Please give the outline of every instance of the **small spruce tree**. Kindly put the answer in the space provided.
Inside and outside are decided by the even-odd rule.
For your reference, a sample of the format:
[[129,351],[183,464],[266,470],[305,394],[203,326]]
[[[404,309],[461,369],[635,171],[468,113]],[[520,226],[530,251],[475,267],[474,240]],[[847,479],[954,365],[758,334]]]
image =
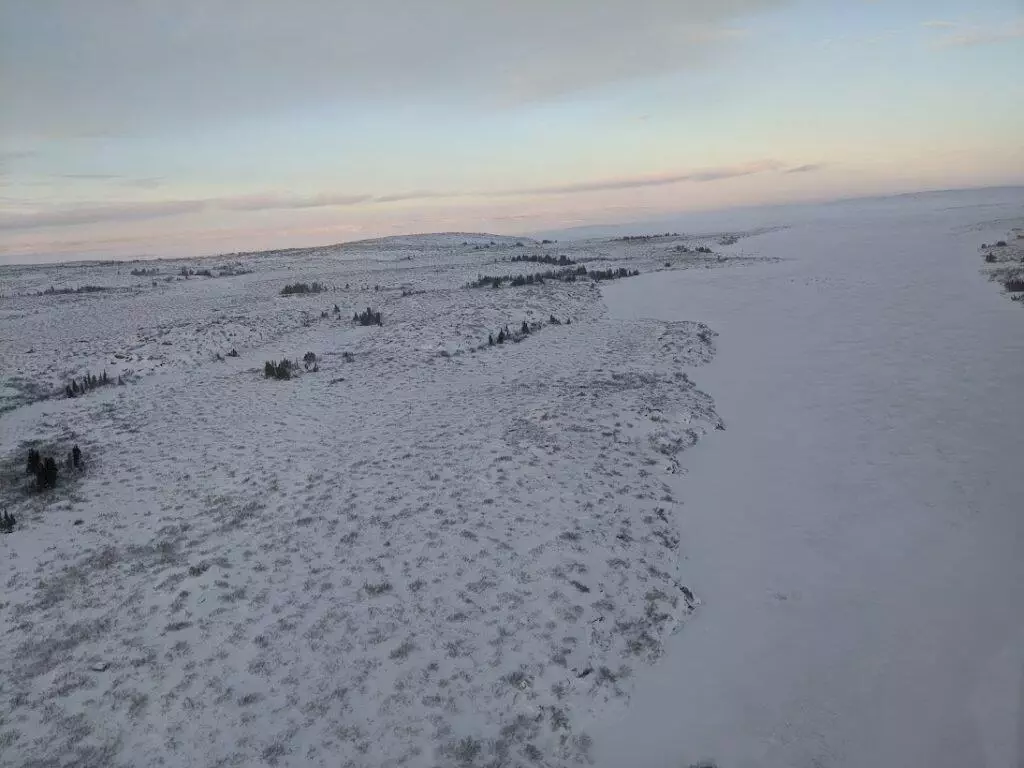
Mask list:
[[35,474],[41,465],[42,461],[39,451],[33,448],[29,450],[26,469],[26,474]]

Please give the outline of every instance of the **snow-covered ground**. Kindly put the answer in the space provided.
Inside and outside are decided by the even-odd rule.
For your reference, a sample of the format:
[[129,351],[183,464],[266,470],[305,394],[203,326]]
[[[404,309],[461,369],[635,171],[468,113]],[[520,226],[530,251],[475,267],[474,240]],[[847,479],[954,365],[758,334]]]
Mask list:
[[[730,258],[687,251],[707,241],[679,238],[563,245],[457,235],[408,238],[221,260],[7,269],[3,284],[5,384],[0,501],[19,522],[0,542],[4,576],[0,743],[3,765],[387,765],[562,764],[586,759],[592,738],[579,724],[625,704],[636,668],[658,661],[666,639],[696,607],[679,554],[679,500],[669,485],[681,452],[721,423],[710,400],[688,375],[714,355],[714,333],[700,323],[609,318],[599,285],[588,279],[500,289],[465,287],[479,275],[546,271],[551,265],[509,260],[523,254],[569,257],[593,270],[624,266],[645,271],[730,266]],[[84,472],[62,467],[56,490],[35,493],[24,466],[30,446],[61,459],[77,443],[85,454]],[[301,357],[316,354],[317,367],[285,381],[264,379],[264,361]],[[124,382],[68,398],[65,382],[104,371]],[[281,297],[280,289],[297,281],[324,283],[324,293]],[[383,326],[358,327],[351,315],[369,306],[382,313]],[[517,336],[525,320],[532,331],[518,342],[488,344],[505,326]],[[58,293],[87,285],[106,290]]]
[[[0,269],[0,502],[19,522],[0,542],[0,765],[565,766],[685,766],[711,759],[721,768],[1014,765],[1024,737],[1024,523],[1018,477],[1024,454],[1024,314],[985,279],[979,248],[1024,226],[1024,193],[998,189],[745,214],[714,223],[714,236],[542,243],[494,236],[434,235],[214,259]],[[521,254],[570,257],[590,270],[629,267],[640,277],[498,288],[467,288],[478,276],[547,271],[552,265],[508,261]],[[30,445],[62,458],[75,443],[85,452],[85,470],[62,468],[56,490],[34,493],[24,467]],[[310,353],[319,363],[285,382],[263,378],[263,362]],[[104,370],[126,382],[67,398],[67,381]],[[517,333],[525,320],[532,332],[517,343],[487,344],[505,325]],[[383,314],[383,326],[357,327],[351,315],[369,306]],[[324,293],[281,297],[285,284],[317,281]]]

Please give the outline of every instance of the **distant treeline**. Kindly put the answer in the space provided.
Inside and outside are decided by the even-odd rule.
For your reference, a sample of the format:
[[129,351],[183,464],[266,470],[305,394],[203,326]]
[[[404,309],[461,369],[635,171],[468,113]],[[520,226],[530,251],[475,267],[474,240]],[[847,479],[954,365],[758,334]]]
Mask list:
[[496,276],[480,275],[477,280],[469,284],[470,288],[485,287],[500,288],[505,285],[516,287],[542,284],[548,281],[573,282],[579,279],[589,278],[595,281],[615,279],[639,275],[639,271],[622,268],[602,270],[587,270],[585,266],[580,265],[572,268],[553,270],[528,274]]
[[522,254],[511,257],[510,261],[515,262],[531,262],[548,264],[562,266],[574,265],[576,262],[564,255],[561,255],[557,257],[549,255],[526,254]]

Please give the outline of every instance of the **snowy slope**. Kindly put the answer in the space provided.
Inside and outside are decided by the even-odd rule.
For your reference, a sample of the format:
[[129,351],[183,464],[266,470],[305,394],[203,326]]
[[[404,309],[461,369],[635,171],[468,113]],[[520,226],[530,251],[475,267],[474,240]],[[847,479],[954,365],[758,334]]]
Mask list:
[[[680,555],[679,497],[668,488],[679,454],[720,423],[712,401],[687,375],[714,355],[714,333],[699,323],[609,319],[599,287],[588,280],[504,289],[466,288],[478,274],[549,270],[549,265],[509,263],[515,253],[548,253],[645,271],[729,265],[731,261],[672,250],[681,243],[576,245],[570,250],[491,238],[402,238],[333,248],[234,257],[247,273],[221,277],[181,276],[180,268],[204,269],[209,262],[147,262],[158,274],[130,275],[139,264],[10,270],[4,277],[4,358],[15,363],[2,431],[1,501],[20,522],[0,543],[4,572],[0,745],[3,765],[334,765],[565,764],[586,758],[592,739],[580,725],[626,703],[635,668],[658,661],[666,638],[681,626],[696,605]],[[75,443],[85,452],[86,471],[63,470],[58,489],[33,493],[23,467],[28,446],[62,457]],[[71,374],[131,371],[126,383],[67,398],[61,388]],[[316,353],[319,367],[283,382],[264,379],[263,361]],[[531,322],[534,331],[519,343],[488,346],[487,336]],[[282,286],[300,280],[326,283],[324,294],[280,297]],[[359,327],[350,316],[369,305],[383,313],[383,327]],[[39,295],[50,286],[117,288],[106,292]]]

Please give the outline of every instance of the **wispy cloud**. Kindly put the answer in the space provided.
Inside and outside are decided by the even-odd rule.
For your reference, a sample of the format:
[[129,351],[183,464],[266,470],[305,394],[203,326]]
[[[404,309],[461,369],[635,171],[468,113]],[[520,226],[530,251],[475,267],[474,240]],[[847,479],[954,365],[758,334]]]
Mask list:
[[785,173],[790,174],[804,173],[816,171],[822,169],[825,165],[822,163],[812,163],[810,164],[806,164],[790,168],[785,170]]
[[139,178],[107,173],[66,173],[53,175],[49,178],[76,181],[85,181],[108,182],[132,188],[151,189],[159,187],[163,182],[162,177],[147,177]]
[[359,194],[322,194],[306,196],[296,196],[269,194],[220,199],[216,202],[218,207],[230,210],[250,211],[271,210],[293,210],[310,208],[352,206],[372,200],[371,195]]
[[667,174],[619,177],[577,183],[491,191],[456,190],[448,191],[421,190],[377,195],[342,193],[327,193],[300,195],[269,192],[249,195],[191,200],[171,200],[100,206],[61,206],[29,212],[0,212],[0,230],[26,230],[142,220],[197,213],[206,210],[236,211],[241,213],[278,210],[289,211],[324,208],[368,207],[398,202],[432,199],[525,197],[574,195],[605,191],[637,189],[687,183],[705,183],[769,172],[802,173],[818,170],[822,164],[810,164],[789,168],[778,160],[766,159],[736,165],[694,169]]
[[0,163],[13,160],[27,159],[36,155],[36,152],[29,150],[0,150]]
[[934,30],[942,32],[932,43],[932,47],[940,49],[977,46],[1008,42],[1024,38],[1024,17],[997,24],[980,26],[941,21],[925,22],[924,26]]
[[519,189],[502,192],[487,193],[491,196],[527,195],[556,195],[662,186],[686,182],[708,182],[778,170],[785,166],[776,160],[762,160],[741,165],[701,169],[669,174],[651,175],[608,179],[570,184]]
[[55,177],[58,178],[73,180],[85,180],[108,181],[122,178],[114,174],[91,173],[78,173],[76,174],[60,174]]
[[29,150],[0,150],[0,176],[6,176],[11,174],[11,170],[9,164],[13,162],[29,159],[35,156],[36,152]]
[[163,183],[163,177],[146,177],[144,178],[134,178],[124,179],[122,183],[126,186],[143,189],[154,189],[160,187]]
[[458,194],[428,191],[410,191],[412,192],[388,194],[377,196],[373,198],[373,202],[378,203],[386,203],[410,201],[428,199],[445,198],[458,196]]
[[0,212],[0,230],[23,230],[84,225],[108,222],[145,220],[198,212],[205,207],[204,201],[165,201],[119,205],[80,207],[69,207],[25,213]]

